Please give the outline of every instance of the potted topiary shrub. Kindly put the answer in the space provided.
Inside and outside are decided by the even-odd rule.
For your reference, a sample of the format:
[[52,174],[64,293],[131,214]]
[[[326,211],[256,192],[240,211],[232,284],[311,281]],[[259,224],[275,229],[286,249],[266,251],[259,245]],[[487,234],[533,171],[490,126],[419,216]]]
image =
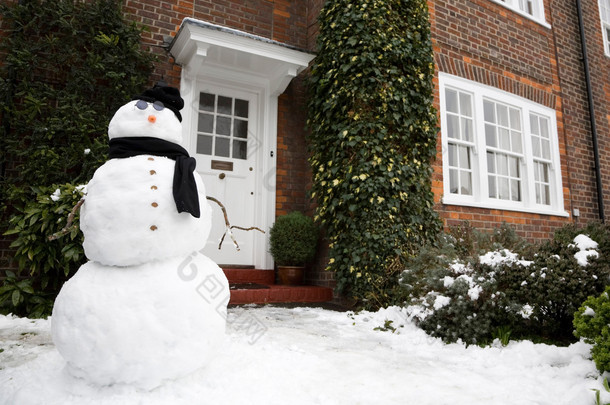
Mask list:
[[312,219],[299,212],[292,212],[292,213],[278,217],[275,223],[270,230],[270,252],[273,257],[277,267],[278,280],[280,284],[289,285],[297,285],[302,283],[304,274],[305,265],[312,260],[315,254],[318,237],[318,228],[314,223]]

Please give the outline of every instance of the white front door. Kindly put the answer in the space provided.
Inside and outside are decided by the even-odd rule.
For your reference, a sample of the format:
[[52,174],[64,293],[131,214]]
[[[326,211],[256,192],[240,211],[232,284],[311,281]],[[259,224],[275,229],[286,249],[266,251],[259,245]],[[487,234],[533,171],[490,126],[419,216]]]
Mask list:
[[[258,169],[257,165],[260,134],[258,134],[257,111],[258,105],[257,94],[248,92],[214,86],[213,84],[200,83],[194,98],[196,110],[193,120],[194,129],[191,133],[196,138],[191,140],[191,154],[197,159],[197,170],[202,177],[206,188],[207,195],[216,199],[224,205],[230,224],[246,228],[264,225],[254,223],[257,217],[257,193],[256,186]],[[232,232],[239,246],[238,251],[228,233],[225,236],[220,250],[218,245],[226,229],[224,215],[219,205],[213,201],[209,201],[212,208],[212,227],[204,253],[219,265],[255,265],[255,238],[265,237],[259,231],[246,231],[234,228]]]

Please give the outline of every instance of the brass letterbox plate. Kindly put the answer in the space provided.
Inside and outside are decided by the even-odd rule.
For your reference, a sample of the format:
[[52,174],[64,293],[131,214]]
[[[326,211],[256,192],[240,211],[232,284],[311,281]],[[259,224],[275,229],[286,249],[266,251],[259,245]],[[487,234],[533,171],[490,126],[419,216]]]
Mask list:
[[211,162],[211,169],[229,171],[233,171],[233,162],[230,162],[213,160]]

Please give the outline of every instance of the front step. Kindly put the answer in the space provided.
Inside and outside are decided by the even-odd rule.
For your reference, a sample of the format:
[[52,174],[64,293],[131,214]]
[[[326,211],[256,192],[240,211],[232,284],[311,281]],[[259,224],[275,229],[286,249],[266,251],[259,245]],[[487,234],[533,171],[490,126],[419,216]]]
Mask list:
[[328,302],[333,300],[333,291],[331,288],[316,286],[297,286],[275,285],[275,272],[272,270],[265,270],[234,268],[222,268],[231,286],[229,305],[252,304],[281,303],[313,303]]
[[250,268],[228,268],[222,267],[223,270],[230,284],[249,283],[265,284],[270,285],[275,283],[275,274],[274,270],[261,270]]

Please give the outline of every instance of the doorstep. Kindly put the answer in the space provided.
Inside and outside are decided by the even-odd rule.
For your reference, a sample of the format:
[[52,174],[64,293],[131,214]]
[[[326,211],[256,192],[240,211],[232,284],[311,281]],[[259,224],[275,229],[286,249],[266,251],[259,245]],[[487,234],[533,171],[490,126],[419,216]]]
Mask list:
[[279,285],[275,284],[275,272],[272,270],[266,270],[235,268],[223,268],[231,287],[229,305],[280,303],[314,303],[329,302],[333,300],[333,289],[326,287],[302,285],[297,286]]

